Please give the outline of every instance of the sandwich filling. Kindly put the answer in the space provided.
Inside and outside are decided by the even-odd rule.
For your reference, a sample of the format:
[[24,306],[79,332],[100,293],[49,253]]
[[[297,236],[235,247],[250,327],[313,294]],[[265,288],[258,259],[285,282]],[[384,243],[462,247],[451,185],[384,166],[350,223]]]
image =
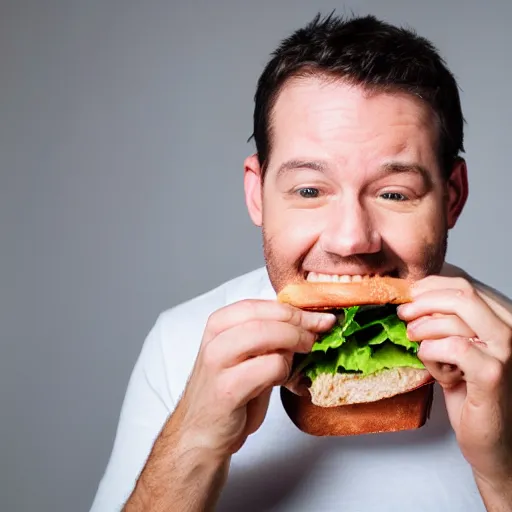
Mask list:
[[311,351],[296,367],[294,373],[299,372],[306,376],[314,383],[317,378],[322,375],[350,374],[354,377],[366,377],[382,370],[405,368],[424,369],[425,367],[417,356],[419,344],[408,339],[405,323],[396,315],[396,306],[384,305],[386,306],[357,306],[344,308],[336,311],[338,320],[335,326],[316,341]]

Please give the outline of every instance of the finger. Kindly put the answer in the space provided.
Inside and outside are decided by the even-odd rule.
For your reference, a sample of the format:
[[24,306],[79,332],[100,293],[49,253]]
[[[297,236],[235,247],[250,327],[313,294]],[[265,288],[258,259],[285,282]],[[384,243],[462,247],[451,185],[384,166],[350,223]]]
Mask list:
[[283,322],[254,320],[237,326],[222,333],[205,348],[205,352],[214,352],[213,356],[219,368],[227,368],[235,365],[249,358],[273,352],[309,353],[316,339],[316,334],[297,326]]
[[208,320],[205,332],[205,342],[209,342],[219,334],[236,325],[242,324],[254,320],[270,320],[289,323],[296,326],[301,326],[305,329],[315,332],[322,332],[333,326],[336,318],[333,314],[316,312],[305,311],[287,304],[278,303],[277,301],[265,300],[243,300],[220,309],[213,313]]
[[477,336],[470,327],[458,317],[454,315],[438,315],[434,314],[418,318],[407,324],[407,335],[411,341],[421,341],[427,339],[431,340],[443,338],[451,336],[473,337]]
[[468,290],[473,288],[473,285],[456,271],[455,272],[449,271],[447,275],[443,276],[437,275],[431,275],[424,278],[413,283],[411,287],[411,296],[414,298],[428,291],[453,289],[458,290]]
[[247,404],[251,400],[262,394],[268,389],[274,386],[280,385],[285,383],[291,370],[292,354],[285,355],[273,353],[249,359],[239,364],[224,371],[220,378],[220,399],[226,399],[230,401],[230,406],[234,409]]
[[452,388],[463,381],[463,372],[455,364],[442,363],[432,360],[424,359],[423,362],[426,368],[431,375],[443,388]]
[[451,289],[425,291],[410,303],[402,305],[398,308],[398,316],[408,323],[420,317],[438,313],[457,316],[482,340],[488,344],[489,353],[503,361],[507,360],[510,356],[511,334],[510,328],[499,319],[473,288],[471,290]]
[[473,278],[461,269],[453,265],[445,263],[441,271],[441,276],[432,275],[416,282],[412,285],[411,292],[414,297],[428,291],[439,289],[453,289],[468,290],[473,289],[488,305],[497,316],[506,324],[512,327],[512,314],[507,308],[508,298],[501,294],[491,287]]
[[[434,368],[434,363],[442,363],[454,365],[462,372],[462,378],[466,381],[468,398],[474,406],[484,405],[487,400],[492,400],[503,383],[503,364],[497,359],[486,353],[463,337],[451,337],[440,340],[426,340],[421,343],[418,355],[425,365]],[[440,384],[449,387],[454,384],[448,380],[446,381],[441,380]]]

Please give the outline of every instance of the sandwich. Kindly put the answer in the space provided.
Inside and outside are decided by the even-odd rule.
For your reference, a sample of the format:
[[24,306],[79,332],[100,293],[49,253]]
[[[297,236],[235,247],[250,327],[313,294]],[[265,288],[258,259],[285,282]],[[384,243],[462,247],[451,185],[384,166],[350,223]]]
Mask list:
[[[316,340],[309,354],[295,354],[291,378],[288,384],[281,388],[281,398],[287,414],[297,427],[310,434],[323,436],[336,435],[354,435],[415,429],[423,426],[428,418],[433,396],[433,379],[417,355],[419,344],[408,339],[406,325],[397,315],[397,306],[410,301],[410,281],[392,277],[368,276],[345,282],[310,282],[292,283],[281,290],[277,297],[279,302],[286,303],[305,310],[333,312],[338,319],[334,327]],[[302,388],[305,392],[297,392]]]

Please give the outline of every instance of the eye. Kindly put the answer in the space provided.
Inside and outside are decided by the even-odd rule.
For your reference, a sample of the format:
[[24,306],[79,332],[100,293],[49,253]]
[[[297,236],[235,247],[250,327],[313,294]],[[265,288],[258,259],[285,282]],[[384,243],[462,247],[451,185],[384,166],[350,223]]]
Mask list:
[[314,198],[318,197],[319,193],[319,189],[310,187],[306,187],[298,190],[298,192],[302,198]]
[[387,192],[382,194],[381,195],[382,198],[387,200],[400,202],[401,201],[407,201],[408,199],[406,196],[400,193],[394,192]]

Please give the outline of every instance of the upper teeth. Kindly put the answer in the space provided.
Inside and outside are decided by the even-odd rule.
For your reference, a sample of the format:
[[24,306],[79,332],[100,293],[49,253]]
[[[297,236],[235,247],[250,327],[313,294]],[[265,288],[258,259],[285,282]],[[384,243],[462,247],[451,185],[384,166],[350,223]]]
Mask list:
[[313,272],[309,272],[307,276],[307,281],[316,282],[339,282],[344,283],[355,282],[359,282],[369,277],[368,275],[337,275],[325,274]]

